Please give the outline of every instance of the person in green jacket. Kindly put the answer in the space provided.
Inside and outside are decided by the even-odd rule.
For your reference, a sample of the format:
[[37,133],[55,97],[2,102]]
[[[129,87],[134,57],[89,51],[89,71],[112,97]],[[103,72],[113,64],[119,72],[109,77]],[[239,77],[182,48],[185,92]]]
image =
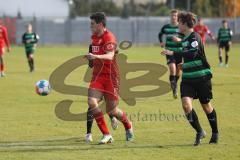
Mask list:
[[225,67],[228,67],[228,62],[229,56],[228,52],[229,54],[230,47],[232,43],[231,41],[233,33],[231,29],[228,26],[228,22],[225,20],[222,21],[222,26],[218,31],[218,37],[217,39],[219,51],[219,66],[223,66],[222,57],[222,52],[224,48],[225,50]]
[[35,67],[34,66],[34,57],[33,55],[35,51],[39,38],[39,36],[35,33],[32,31],[32,23],[31,25],[30,23],[26,25],[26,32],[23,34],[22,39],[22,43],[23,43],[25,47],[25,51],[28,62],[30,68],[30,72],[33,72]]
[[210,102],[212,98],[212,84],[211,82],[212,74],[209,63],[207,61],[204,50],[204,46],[202,42],[201,37],[195,31],[194,33],[193,27],[196,21],[196,16],[190,12],[183,12],[178,15],[179,27],[180,32],[184,34],[185,36],[182,41],[182,51],[177,52],[168,50],[164,50],[161,54],[165,55],[182,56],[184,60],[182,67],[182,80],[180,89],[181,95],[182,106],[188,120],[191,125],[196,131],[196,138],[194,143],[194,147],[200,144],[202,138],[206,137],[206,133],[201,126],[199,122],[198,117],[193,107],[192,103],[193,99],[199,99],[202,107],[206,114],[212,129],[212,136],[209,142],[211,144],[216,144],[218,141],[217,115],[215,110],[212,106]]

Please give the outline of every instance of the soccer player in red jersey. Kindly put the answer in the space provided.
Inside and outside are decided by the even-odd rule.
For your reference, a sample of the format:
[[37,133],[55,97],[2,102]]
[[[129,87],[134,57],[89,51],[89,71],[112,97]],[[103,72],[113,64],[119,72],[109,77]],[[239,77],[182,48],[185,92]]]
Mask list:
[[[91,142],[93,141],[92,134],[92,126],[94,118],[92,114],[91,108],[89,106],[87,113],[87,121],[86,125],[87,131],[85,138],[86,142]],[[116,130],[118,127],[118,120],[113,116],[109,114],[109,117],[111,121],[111,125],[113,130]],[[90,67],[88,68],[93,68],[93,60],[89,60],[88,66]],[[92,53],[92,46],[90,43],[89,48],[89,49],[88,53]]]
[[215,38],[208,28],[203,22],[202,18],[198,18],[198,22],[194,27],[194,31],[198,33],[200,36],[204,45],[205,45],[206,41],[206,35],[205,37],[206,33],[207,33],[212,40],[215,40]]
[[10,52],[10,44],[8,38],[8,33],[6,27],[5,27],[1,24],[1,20],[0,23],[0,77],[4,77],[5,76],[4,69],[4,62],[3,58],[5,51],[5,44],[7,47],[7,51]]
[[106,102],[106,111],[111,115],[115,117],[122,122],[125,128],[126,132],[126,140],[129,141],[133,140],[133,131],[131,122],[127,118],[125,113],[117,107],[118,103],[118,94],[120,78],[119,74],[119,70],[115,56],[117,43],[115,36],[106,28],[106,15],[102,12],[93,13],[90,17],[91,21],[90,27],[92,32],[91,42],[92,48],[92,53],[88,53],[85,57],[89,60],[93,60],[93,74],[91,82],[89,87],[88,94],[88,105],[92,110],[92,114],[97,123],[97,124],[103,135],[102,139],[100,140],[99,144],[112,143],[113,139],[110,133],[106,124],[102,110],[98,106],[100,101],[104,98]]

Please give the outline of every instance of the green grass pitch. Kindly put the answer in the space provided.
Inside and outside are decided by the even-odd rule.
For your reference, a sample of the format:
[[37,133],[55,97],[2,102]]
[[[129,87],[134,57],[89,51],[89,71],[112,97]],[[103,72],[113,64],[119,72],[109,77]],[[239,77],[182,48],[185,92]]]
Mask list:
[[[198,102],[194,100],[194,106],[197,112],[202,126],[207,132],[207,136],[199,147],[192,147],[195,137],[195,133],[186,120],[183,115],[180,99],[174,100],[170,92],[161,96],[146,98],[137,98],[137,104],[134,106],[129,106],[120,100],[120,108],[124,109],[132,119],[134,127],[135,139],[133,142],[125,142],[125,134],[122,124],[116,131],[110,130],[114,138],[114,143],[105,145],[97,145],[101,135],[94,121],[93,126],[93,134],[94,142],[90,144],[85,143],[84,138],[86,129],[85,122],[73,121],[64,121],[56,117],[55,112],[55,107],[58,102],[65,99],[75,100],[70,110],[73,113],[85,112],[87,108],[86,97],[82,96],[65,95],[54,91],[49,95],[45,97],[38,96],[34,90],[34,86],[37,81],[41,79],[48,79],[51,74],[59,65],[72,58],[87,52],[87,46],[81,46],[63,47],[65,46],[38,47],[35,54],[36,70],[34,73],[29,73],[26,59],[24,51],[22,47],[13,47],[12,52],[5,55],[5,61],[7,66],[6,77],[0,79],[0,160],[43,160],[110,159],[118,160],[135,159],[153,160],[160,159],[198,160],[207,159],[211,160],[216,159],[240,159],[240,116],[240,105],[239,101],[240,89],[240,77],[239,70],[240,66],[239,55],[240,46],[235,44],[230,52],[230,59],[229,68],[218,67],[218,62],[217,49],[216,45],[211,45],[206,47],[206,53],[213,70],[213,90],[214,98],[212,102],[218,114],[218,119],[220,134],[219,145],[208,145],[211,134],[211,130],[206,117]],[[147,46],[143,47],[135,47],[122,51],[128,58],[128,63],[157,63],[165,65],[166,63],[165,57],[159,54],[160,48],[152,46]],[[74,70],[66,79],[64,83],[79,86],[83,86],[87,87],[87,83],[83,82],[83,76],[86,70],[86,66]],[[129,77],[136,77],[143,73],[134,72],[130,73]],[[161,80],[168,81],[168,72],[161,77]],[[154,114],[163,116],[156,119],[150,117]],[[143,86],[140,90],[148,90],[147,86]],[[111,127],[107,116],[106,117],[109,128]]]

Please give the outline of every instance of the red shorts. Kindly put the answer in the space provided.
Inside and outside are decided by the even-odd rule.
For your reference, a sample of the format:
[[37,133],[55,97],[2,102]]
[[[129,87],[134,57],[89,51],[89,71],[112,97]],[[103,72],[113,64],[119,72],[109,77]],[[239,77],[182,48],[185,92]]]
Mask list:
[[95,76],[97,77],[93,77],[93,79],[91,81],[89,88],[94,89],[95,89],[104,93],[104,98],[107,100],[118,100],[119,94],[118,96],[119,86],[119,81],[116,79],[112,79],[107,77],[107,78],[103,76]]
[[5,52],[5,48],[4,47],[0,47],[0,56],[2,56]]

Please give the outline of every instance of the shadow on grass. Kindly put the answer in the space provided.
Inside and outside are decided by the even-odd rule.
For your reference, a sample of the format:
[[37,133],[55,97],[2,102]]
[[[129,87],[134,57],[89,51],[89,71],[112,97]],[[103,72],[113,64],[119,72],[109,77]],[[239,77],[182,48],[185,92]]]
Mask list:
[[75,137],[71,137],[73,138],[59,139],[42,140],[38,141],[27,141],[5,142],[0,142],[0,152],[50,152],[65,151],[69,151],[100,150],[115,150],[124,149],[122,150],[129,149],[166,149],[178,147],[192,147],[192,144],[173,144],[169,145],[151,144],[142,144],[134,142],[126,142],[122,140],[118,140],[111,144],[101,145],[100,145],[96,143],[87,143],[82,139]]

